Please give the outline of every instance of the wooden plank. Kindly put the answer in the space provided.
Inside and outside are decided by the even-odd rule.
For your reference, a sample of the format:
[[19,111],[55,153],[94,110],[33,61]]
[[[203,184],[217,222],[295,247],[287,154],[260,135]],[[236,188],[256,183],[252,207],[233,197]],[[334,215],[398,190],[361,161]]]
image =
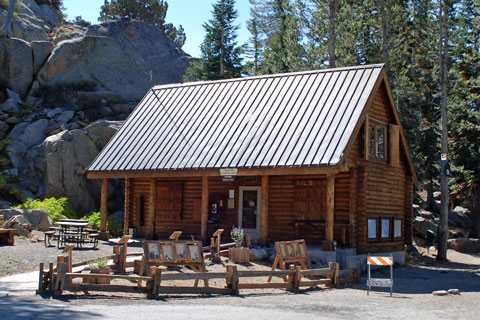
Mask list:
[[222,294],[227,295],[232,294],[232,290],[228,288],[203,287],[171,287],[161,286],[159,289],[159,293],[162,294]]
[[320,269],[314,269],[302,270],[300,271],[302,276],[304,277],[317,276],[324,276],[333,274],[333,273],[332,269],[328,268],[324,268]]
[[308,280],[300,281],[299,286],[302,287],[311,287],[322,284],[327,285],[333,284],[331,279],[320,279],[318,280]]
[[139,286],[118,285],[116,284],[95,284],[79,283],[77,284],[71,284],[67,285],[64,289],[72,292],[85,291],[115,292],[136,293],[142,294],[143,293],[148,293],[147,287]]
[[269,177],[265,175],[264,174],[261,178],[261,206],[260,229],[260,236],[263,240],[268,238],[268,207],[269,185]]
[[[130,178],[173,177],[202,177],[206,176],[211,177],[221,177],[219,169],[207,169],[203,170],[177,170],[139,171],[117,172],[87,172],[87,179],[120,178]],[[330,173],[338,173],[339,171],[337,166],[315,166],[311,167],[274,168],[266,168],[262,169],[252,168],[238,168],[237,176],[241,176],[286,175],[320,175]]]
[[81,273],[80,273],[66,273],[66,277],[73,279],[74,278],[93,278],[114,279],[119,279],[133,281],[146,281],[151,280],[151,277],[141,276],[122,275],[104,274]]
[[291,275],[295,272],[288,270],[279,270],[277,271],[268,270],[264,271],[238,271],[239,278],[240,277],[253,277],[272,276],[282,277]]
[[285,289],[289,288],[290,284],[286,282],[277,283],[271,282],[267,282],[269,283],[239,283],[238,285],[238,289],[265,289],[272,288]]
[[327,216],[325,230],[326,241],[334,241],[334,224],[335,202],[335,174],[328,174],[327,177]]
[[107,206],[108,200],[108,181],[107,177],[102,179],[101,192],[101,209],[100,207],[101,214],[101,218],[100,231],[104,234],[107,230],[107,220],[108,210]]
[[227,272],[222,273],[218,272],[200,272],[196,273],[163,273],[162,276],[162,281],[171,280],[191,280],[204,279],[208,279],[227,278],[231,275]]
[[203,175],[202,180],[202,187],[201,208],[201,236],[206,238],[207,232],[208,210],[208,200],[209,192],[208,177]]

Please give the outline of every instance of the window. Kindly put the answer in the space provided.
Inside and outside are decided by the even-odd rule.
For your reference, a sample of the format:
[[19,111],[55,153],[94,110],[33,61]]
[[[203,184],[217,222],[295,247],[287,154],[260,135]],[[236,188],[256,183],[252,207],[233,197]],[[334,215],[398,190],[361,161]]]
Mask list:
[[402,219],[391,217],[380,216],[382,217],[369,217],[367,221],[368,235],[368,241],[372,242],[379,241],[385,242],[386,241],[398,241],[402,239]]
[[402,220],[398,219],[394,219],[394,238],[397,239],[401,238],[402,236]]
[[371,240],[376,239],[377,237],[377,219],[368,219],[368,239]]
[[368,153],[369,159],[386,160],[386,124],[373,119],[369,119],[368,124],[368,138],[369,136],[368,143],[369,143],[368,148]]
[[390,220],[392,219],[386,218],[388,219],[382,218],[384,219],[381,219],[382,224],[381,225],[381,235],[382,239],[389,239],[390,237]]

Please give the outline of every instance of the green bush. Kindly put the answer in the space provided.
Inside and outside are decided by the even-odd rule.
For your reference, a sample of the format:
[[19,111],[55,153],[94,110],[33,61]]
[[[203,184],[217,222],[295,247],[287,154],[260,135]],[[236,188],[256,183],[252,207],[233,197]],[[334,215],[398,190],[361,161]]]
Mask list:
[[66,197],[62,197],[58,199],[53,197],[51,198],[46,198],[42,200],[28,198],[26,202],[15,207],[19,209],[34,209],[45,210],[54,223],[60,219],[73,218],[78,218],[78,213],[70,206]]
[[[111,236],[117,237],[122,235],[123,234],[123,230],[121,225],[113,219],[110,215],[107,219],[107,229],[110,233]],[[93,212],[88,215],[89,216],[84,216],[80,219],[85,220],[87,220],[89,225],[91,228],[99,230],[100,229],[101,221],[101,213],[99,212]]]

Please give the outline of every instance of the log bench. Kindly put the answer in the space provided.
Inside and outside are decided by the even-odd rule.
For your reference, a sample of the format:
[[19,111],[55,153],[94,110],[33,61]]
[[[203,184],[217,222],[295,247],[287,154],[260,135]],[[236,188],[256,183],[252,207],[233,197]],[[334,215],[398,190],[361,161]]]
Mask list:
[[0,229],[0,244],[14,245],[14,237],[16,229]]

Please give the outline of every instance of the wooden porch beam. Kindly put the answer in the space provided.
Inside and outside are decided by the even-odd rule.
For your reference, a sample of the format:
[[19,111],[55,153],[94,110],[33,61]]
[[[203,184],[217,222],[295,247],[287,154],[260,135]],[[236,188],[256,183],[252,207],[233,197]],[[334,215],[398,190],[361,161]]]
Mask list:
[[[204,169],[200,170],[168,170],[146,171],[129,171],[107,172],[87,172],[87,178],[91,179],[112,178],[128,178],[177,177],[187,177],[220,176],[220,169]],[[338,166],[314,166],[310,167],[297,167],[265,168],[238,168],[237,175],[238,176],[289,175],[320,175],[339,172]]]
[[124,235],[128,235],[129,229],[129,218],[131,213],[130,202],[130,185],[131,179],[126,178],[128,179],[125,179],[125,191],[124,196],[125,194],[124,205]]
[[268,206],[269,184],[269,177],[265,175],[261,177],[261,206],[260,229],[260,236],[263,240],[268,238]]
[[334,196],[335,192],[335,174],[328,174],[327,177],[327,211],[326,228],[325,232],[327,241],[334,241],[334,216],[335,200]]
[[203,175],[202,180],[202,187],[201,208],[201,237],[206,240],[207,232],[208,210],[208,198],[209,192],[208,177]]

